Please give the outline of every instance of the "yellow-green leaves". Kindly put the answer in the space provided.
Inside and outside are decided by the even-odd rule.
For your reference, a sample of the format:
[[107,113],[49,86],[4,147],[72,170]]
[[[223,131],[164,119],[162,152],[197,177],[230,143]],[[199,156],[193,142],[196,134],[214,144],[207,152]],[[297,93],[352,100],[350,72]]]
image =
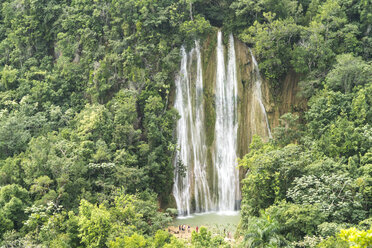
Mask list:
[[368,248],[372,246],[372,229],[371,229],[367,231],[362,230],[358,230],[355,228],[351,228],[349,229],[345,229],[341,230],[339,235],[341,239],[348,242],[350,248]]

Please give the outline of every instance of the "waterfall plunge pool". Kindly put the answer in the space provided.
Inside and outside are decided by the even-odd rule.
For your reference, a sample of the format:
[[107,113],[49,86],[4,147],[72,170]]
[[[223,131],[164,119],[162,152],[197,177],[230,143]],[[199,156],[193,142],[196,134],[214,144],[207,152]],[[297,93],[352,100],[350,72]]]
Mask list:
[[189,225],[194,228],[197,226],[199,227],[204,226],[209,230],[215,233],[220,233],[222,234],[224,230],[231,232],[235,232],[240,219],[240,211],[229,211],[227,212],[214,212],[196,213],[186,216],[182,216],[178,217],[173,221],[172,225],[175,226],[186,224],[184,225]]

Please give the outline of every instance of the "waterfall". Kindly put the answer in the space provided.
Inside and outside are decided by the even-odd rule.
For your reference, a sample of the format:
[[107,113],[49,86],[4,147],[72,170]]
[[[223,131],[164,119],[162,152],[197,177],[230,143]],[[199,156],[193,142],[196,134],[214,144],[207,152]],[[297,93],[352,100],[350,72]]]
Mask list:
[[191,209],[190,206],[190,182],[191,176],[187,169],[184,176],[178,169],[180,163],[181,164],[186,167],[188,163],[189,153],[189,149],[188,124],[189,112],[187,108],[189,107],[188,102],[189,92],[187,88],[188,79],[187,76],[187,55],[184,47],[181,47],[181,53],[182,58],[181,61],[181,65],[179,75],[177,75],[175,83],[176,85],[176,90],[175,107],[178,111],[180,118],[177,124],[177,145],[179,150],[176,153],[176,166],[174,178],[175,178],[175,182],[173,188],[173,192],[176,202],[178,211],[180,215],[185,214],[183,213],[189,214]]
[[268,133],[269,138],[272,138],[272,136],[271,132],[267,115],[262,99],[262,88],[261,90],[262,81],[259,70],[258,64],[251,50],[250,51],[251,55],[253,64],[252,65],[252,69],[255,73],[256,74],[256,78],[255,83],[253,87],[254,96],[255,96],[260,106],[261,111],[264,116]]
[[[202,71],[200,48],[199,42],[195,41],[195,47],[187,54],[184,47],[181,48],[181,64],[180,71],[175,81],[176,89],[175,107],[178,111],[180,115],[177,127],[177,140],[178,150],[176,153],[176,160],[175,181],[173,191],[177,206],[180,215],[189,215],[191,211],[192,192],[194,194],[195,206],[196,211],[208,211],[212,209],[212,203],[206,175],[206,150],[204,126],[204,109]],[[193,64],[193,59],[196,59],[196,78],[191,71]],[[178,169],[181,163],[185,168],[184,176]]]
[[207,149],[206,144],[206,140],[204,128],[204,115],[203,84],[202,65],[201,60],[200,47],[199,43],[195,40],[195,49],[192,50],[191,53],[195,52],[196,56],[197,64],[197,70],[195,84],[196,91],[195,96],[195,121],[193,130],[191,131],[193,139],[193,143],[194,153],[193,151],[194,159],[194,179],[195,177],[194,187],[195,207],[197,212],[208,211],[212,209],[212,203],[210,191],[208,185],[207,177],[206,172],[207,162],[206,155]]
[[239,194],[239,178],[237,166],[237,158],[236,154],[237,146],[237,130],[238,126],[237,119],[237,86],[236,63],[234,40],[231,34],[229,38],[228,64],[227,69],[227,74],[225,73],[224,50],[222,42],[222,32],[219,30],[217,38],[217,60],[216,83],[216,104],[215,145],[215,168],[217,172],[218,196],[217,206],[219,211],[233,211],[235,207],[235,202]]
[[[207,147],[206,142],[207,137],[205,127],[203,75],[200,45],[195,40],[195,46],[188,54],[183,46],[181,50],[181,61],[180,70],[175,81],[176,90],[175,101],[175,106],[180,116],[176,132],[178,149],[175,158],[175,165],[173,193],[176,202],[179,215],[189,215],[192,211],[203,212],[214,210],[223,211],[235,211],[236,203],[240,196],[239,185],[239,172],[237,168],[237,131],[238,127],[237,110],[237,102],[238,94],[236,61],[234,39],[230,34],[227,55],[227,66],[225,66],[225,56],[221,30],[217,35],[217,47],[216,53],[217,59],[215,89],[215,126],[213,147]],[[208,151],[211,156],[209,168],[207,170],[207,157]]]

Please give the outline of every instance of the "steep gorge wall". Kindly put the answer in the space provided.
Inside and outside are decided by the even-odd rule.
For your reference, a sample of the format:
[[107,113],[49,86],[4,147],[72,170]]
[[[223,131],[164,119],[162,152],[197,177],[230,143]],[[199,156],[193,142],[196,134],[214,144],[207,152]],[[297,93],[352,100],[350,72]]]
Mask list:
[[[249,145],[254,135],[260,135],[264,140],[268,140],[269,136],[265,113],[260,105],[257,95],[257,84],[255,84],[258,79],[257,72],[254,68],[251,51],[244,43],[235,38],[234,44],[235,48],[237,70],[238,92],[238,119],[237,156],[242,158],[249,150]],[[215,104],[216,86],[217,54],[216,50],[217,42],[217,34],[215,33],[207,37],[201,45],[202,72],[203,82],[204,120],[204,128],[198,132],[204,132],[206,139],[206,176],[211,192],[218,192],[217,177],[217,172],[213,165],[215,164],[214,157],[215,142],[216,108]],[[300,76],[293,72],[289,72],[281,84],[280,89],[272,89],[268,81],[263,78],[260,82],[260,98],[265,108],[270,128],[273,129],[279,125],[279,120],[280,116],[288,112],[295,112],[300,111],[305,108],[306,102],[297,96],[299,89],[298,84]],[[194,82],[197,70],[195,58],[191,58],[192,61],[188,68],[190,82]],[[225,35],[225,61],[227,61],[228,40]],[[189,182],[192,189],[195,184],[195,178],[191,177]],[[192,196],[191,207],[195,210],[195,196]],[[189,170],[193,170],[194,166],[190,163]],[[171,103],[173,105],[174,100],[172,96]],[[243,171],[240,176],[243,177]]]
[[[235,38],[235,49],[237,62],[238,90],[239,99],[238,104],[239,113],[238,118],[239,123],[238,136],[238,156],[242,158],[248,151],[249,145],[252,139],[253,135],[258,135],[267,140],[268,136],[267,126],[263,115],[254,96],[253,88],[256,78],[253,69],[253,63],[251,54],[248,46],[239,40]],[[300,90],[298,84],[301,76],[292,71],[290,71],[282,82],[279,89],[272,89],[268,81],[262,78],[262,91],[263,101],[268,117],[270,128],[273,129],[279,125],[279,120],[280,116],[288,112],[296,113],[306,108],[306,102],[298,94]],[[210,155],[213,147],[214,138],[215,118],[214,104],[215,94],[216,68],[216,35],[212,34],[204,41],[202,51],[203,73],[205,108],[205,112],[207,139]],[[209,155],[209,161],[213,157]]]
[[[235,38],[235,45],[238,67],[239,101],[239,113],[238,148],[238,155],[241,157],[245,155],[249,150],[249,145],[254,135],[258,135],[266,141],[268,138],[267,126],[257,103],[255,100],[253,89],[254,89],[255,75],[252,58],[249,48],[242,42]],[[266,112],[267,112],[270,128],[272,130],[279,125],[279,120],[280,116],[288,112],[295,113],[302,110],[306,107],[306,103],[298,94],[300,90],[298,84],[301,76],[290,70],[282,82],[279,89],[273,89],[267,80],[262,79],[261,91]]]
[[216,180],[217,174],[213,166],[214,161],[215,136],[214,138],[215,130],[216,113],[215,110],[215,98],[216,66],[217,68],[216,49],[217,43],[216,34],[209,36],[204,42],[202,52],[203,81],[204,85],[204,96],[205,118],[205,126],[207,151],[207,177],[209,184],[210,189],[217,192],[217,185],[213,184]]

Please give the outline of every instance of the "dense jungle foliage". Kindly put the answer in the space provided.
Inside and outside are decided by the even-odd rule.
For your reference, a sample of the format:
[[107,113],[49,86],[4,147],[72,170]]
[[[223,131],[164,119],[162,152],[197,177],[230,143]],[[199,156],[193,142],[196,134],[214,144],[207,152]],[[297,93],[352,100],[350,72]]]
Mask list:
[[[262,73],[274,89],[280,87],[282,79],[288,72],[301,74],[301,93],[308,101],[308,109],[299,116],[289,113],[283,116],[272,140],[265,144],[256,136],[251,145],[251,150],[238,164],[248,172],[242,183],[242,217],[238,235],[244,236],[241,247],[371,247],[372,163],[372,34],[372,0],[81,0],[0,0],[0,247],[186,247],[184,243],[161,230],[169,223],[174,211],[163,209],[170,203],[173,178],[172,157],[177,146],[173,133],[178,116],[170,104],[175,75],[179,66],[179,49],[182,44],[191,45],[194,39],[203,39],[216,27],[232,32],[254,50]],[[210,232],[202,228],[199,234],[193,233],[191,245],[195,247],[229,246],[219,237],[212,237]]]

